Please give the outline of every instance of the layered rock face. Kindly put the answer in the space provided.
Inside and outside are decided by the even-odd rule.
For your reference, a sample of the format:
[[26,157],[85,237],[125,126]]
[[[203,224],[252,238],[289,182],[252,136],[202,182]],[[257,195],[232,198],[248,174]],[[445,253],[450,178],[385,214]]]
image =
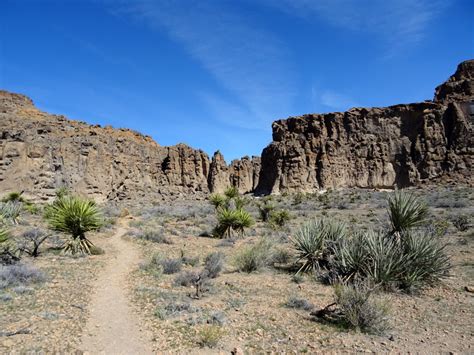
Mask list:
[[304,191],[309,192],[336,187],[388,188],[451,180],[460,183],[472,184],[474,96],[474,60],[460,63],[455,74],[443,84],[437,87],[433,101],[382,108],[355,108],[343,113],[311,114],[273,122],[273,142],[263,150],[262,157],[245,157],[227,164],[219,151],[210,159],[204,152],[182,144],[168,147],[160,146],[149,137],[130,130],[95,126],[39,111],[26,96],[0,91],[0,192],[23,191],[31,198],[51,199],[58,187],[65,186],[101,201],[108,200],[205,197],[209,192],[221,192],[230,185],[237,187],[241,193],[255,192],[261,194]]
[[460,63],[455,74],[445,83],[436,88],[435,101],[382,108],[355,108],[343,113],[311,114],[273,122],[273,142],[262,151],[260,179],[256,192],[262,194],[298,191],[314,192],[321,189],[343,187],[379,188],[415,185],[426,182],[454,179],[458,182],[472,183],[472,163],[474,150],[472,134],[474,101],[474,60]]
[[[246,158],[242,163],[236,162],[227,167],[222,157],[222,166],[211,168],[211,161],[203,151],[191,148],[183,144],[167,147],[160,146],[149,137],[130,130],[93,126],[81,122],[68,120],[64,116],[50,115],[36,109],[31,100],[22,95],[0,91],[0,191],[4,192],[24,190],[26,194],[34,198],[49,199],[53,197],[57,188],[65,185],[75,191],[101,200],[119,200],[135,198],[173,198],[181,196],[204,196],[211,191],[221,190],[234,181],[242,193],[251,191],[256,183],[247,181],[247,175],[255,175],[254,171],[245,171]],[[235,176],[233,166],[240,166],[245,165],[244,169],[236,169]]]

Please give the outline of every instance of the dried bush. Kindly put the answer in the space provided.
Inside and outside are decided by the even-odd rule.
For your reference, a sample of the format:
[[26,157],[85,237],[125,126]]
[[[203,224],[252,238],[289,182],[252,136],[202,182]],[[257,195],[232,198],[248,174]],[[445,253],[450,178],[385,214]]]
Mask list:
[[176,276],[177,277],[173,280],[175,285],[187,287],[195,285],[195,284],[199,278],[200,275],[198,271],[185,271]]
[[149,230],[141,233],[137,235],[137,238],[149,241],[156,243],[171,244],[173,244],[173,241],[166,236],[163,229],[159,229],[153,231]]
[[216,278],[222,270],[224,263],[224,254],[219,252],[215,252],[208,254],[205,259],[204,268],[207,272],[208,277],[211,278]]
[[39,249],[42,243],[48,238],[48,234],[43,230],[38,228],[34,228],[24,232],[21,237],[21,240],[19,248],[21,251],[26,253],[31,256],[35,257],[39,256]]
[[267,239],[263,238],[253,245],[247,246],[238,251],[234,258],[234,265],[238,271],[250,273],[258,270],[265,266],[267,266],[272,259],[273,253],[273,243]]
[[301,309],[308,311],[314,309],[314,305],[312,303],[305,299],[298,297],[294,296],[290,296],[286,302],[284,306],[288,308]]
[[216,347],[221,339],[225,334],[221,327],[214,325],[209,325],[201,328],[198,332],[198,344],[202,347],[207,347],[212,348]]
[[451,218],[451,221],[457,230],[462,232],[468,230],[470,226],[469,217],[470,216],[464,215],[459,215]]
[[44,282],[46,278],[43,272],[33,267],[22,264],[17,264],[13,265],[6,265],[0,266],[0,288],[6,288],[14,286],[25,285]]

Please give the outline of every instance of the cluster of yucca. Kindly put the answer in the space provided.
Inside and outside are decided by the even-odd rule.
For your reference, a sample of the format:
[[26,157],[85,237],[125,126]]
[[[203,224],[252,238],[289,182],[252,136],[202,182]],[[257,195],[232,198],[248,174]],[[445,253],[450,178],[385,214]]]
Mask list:
[[94,201],[91,201],[67,194],[61,194],[56,200],[45,209],[45,217],[51,229],[68,234],[72,237],[64,244],[63,252],[74,254],[78,253],[87,254],[91,254],[92,242],[86,238],[85,233],[90,231],[97,230],[102,224],[102,219],[99,210]]
[[436,235],[425,229],[417,228],[426,223],[428,212],[427,206],[412,195],[396,191],[388,201],[388,209],[391,228],[387,231],[373,231],[348,233],[343,224],[326,220],[309,222],[291,239],[302,264],[299,271],[321,270],[331,280],[343,280],[348,281],[366,279],[384,288],[396,288],[408,290],[427,284],[431,284],[446,276],[450,266],[449,258],[445,252],[445,246]]
[[234,187],[230,187],[225,190],[224,195],[216,194],[211,195],[209,200],[216,209],[218,223],[213,232],[216,237],[223,238],[232,238],[236,234],[239,236],[243,236],[245,232],[245,229],[251,227],[254,223],[252,216],[244,208],[247,203],[247,200],[239,195],[238,190]]
[[271,197],[267,197],[258,206],[260,218],[263,222],[269,222],[272,226],[277,227],[283,227],[291,218],[290,213],[286,210],[277,210],[275,204],[272,202]]

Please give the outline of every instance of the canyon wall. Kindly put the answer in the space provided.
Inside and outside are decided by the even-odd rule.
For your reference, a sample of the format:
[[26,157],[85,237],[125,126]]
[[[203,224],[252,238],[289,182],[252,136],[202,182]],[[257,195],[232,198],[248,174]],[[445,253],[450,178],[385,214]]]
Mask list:
[[244,157],[227,164],[219,151],[211,159],[202,151],[183,144],[167,147],[161,146],[150,137],[130,130],[88,124],[39,111],[30,99],[23,95],[0,91],[0,192],[22,191],[31,198],[47,200],[53,197],[57,188],[65,186],[101,201],[109,200],[144,199],[204,198],[211,192],[222,192],[228,185],[236,186],[241,193],[266,194],[288,192],[313,192],[323,189],[344,187],[389,188],[450,181],[472,185],[474,94],[474,60],[460,63],[455,74],[435,89],[435,100],[419,103],[398,105],[382,108],[354,108],[348,111],[324,114],[311,114],[275,121],[273,125],[273,141],[263,151],[261,157]]

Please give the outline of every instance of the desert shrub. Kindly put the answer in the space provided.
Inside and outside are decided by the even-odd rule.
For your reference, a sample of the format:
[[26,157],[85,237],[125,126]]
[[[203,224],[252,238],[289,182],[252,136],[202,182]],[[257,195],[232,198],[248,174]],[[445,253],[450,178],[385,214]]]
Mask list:
[[199,278],[200,274],[196,271],[185,271],[176,276],[174,280],[174,284],[178,286],[182,286],[187,287],[191,286],[195,284]]
[[404,262],[401,266],[400,278],[399,283],[401,288],[408,291],[426,284],[431,285],[435,284],[447,275],[451,267],[450,258],[445,252],[446,244],[441,243],[438,238],[429,233],[420,231],[408,233],[403,236],[401,244]]
[[315,307],[312,303],[305,299],[298,297],[294,296],[290,296],[286,302],[285,303],[285,307],[290,308],[298,309],[302,309],[308,311],[312,310]]
[[214,194],[210,195],[209,200],[212,205],[213,206],[214,206],[217,211],[219,208],[223,208],[227,207],[228,203],[228,198],[227,200],[226,196],[219,194],[215,193],[217,194]]
[[215,246],[220,247],[233,247],[235,244],[235,239],[223,239]]
[[224,195],[229,199],[234,199],[238,197],[239,195],[238,189],[234,186],[230,186],[224,191]]
[[224,262],[224,254],[223,254],[219,252],[214,252],[209,254],[208,254],[205,259],[204,265],[204,269],[207,270],[209,279],[210,278],[216,278],[222,270]]
[[234,260],[234,265],[238,271],[250,273],[256,271],[269,264],[272,259],[273,249],[273,245],[268,239],[262,238],[256,243],[252,245],[244,247],[236,253]]
[[92,245],[90,248],[90,254],[93,255],[101,255],[105,254],[105,251],[101,248],[95,245]]
[[43,230],[38,228],[34,228],[24,232],[21,237],[21,244],[19,248],[21,251],[26,253],[31,256],[35,257],[39,256],[39,249],[42,243],[48,238],[48,234]]
[[242,209],[232,210],[234,209],[223,208],[218,211],[218,223],[214,230],[214,235],[221,237],[232,238],[234,232],[236,232],[238,236],[243,236],[246,228],[251,227],[254,223],[253,219],[250,214],[246,211]]
[[195,266],[199,263],[200,259],[200,257],[198,256],[192,257],[186,256],[185,257],[184,252],[181,257],[182,262],[184,265]]
[[162,229],[158,229],[160,230],[155,230],[153,231],[149,230],[141,233],[137,235],[138,238],[156,243],[171,244],[173,244],[173,241],[167,237]]
[[203,327],[198,331],[198,344],[202,347],[207,347],[212,348],[216,347],[221,339],[225,333],[221,327],[216,325],[207,325]]
[[292,238],[290,238],[297,255],[298,262],[303,262],[298,272],[302,272],[315,271],[328,266],[330,256],[334,253],[334,249],[340,239],[344,237],[345,233],[345,225],[341,223],[324,219],[322,220],[314,220],[307,223],[300,228]]
[[415,232],[403,232],[399,240],[393,238],[389,235],[378,232],[371,231],[355,234],[349,238],[340,241],[335,249],[334,258],[331,264],[331,281],[340,278],[347,280],[357,280],[363,278],[368,279],[386,289],[398,288],[403,290],[410,291],[424,285],[434,284],[446,276],[450,268],[450,260],[445,251],[445,244],[441,243],[437,235],[422,230]]
[[38,283],[43,283],[46,279],[44,273],[37,269],[33,267],[22,264],[17,264],[13,265],[6,265],[0,266],[0,288],[8,288],[13,286],[33,284]]
[[290,213],[286,210],[282,210],[278,211],[273,211],[270,215],[270,223],[275,226],[282,227],[291,219],[291,217]]
[[55,200],[52,204],[47,207],[45,216],[50,228],[57,231],[70,234],[71,238],[64,246],[64,252],[73,254],[80,253],[90,254],[90,247],[93,246],[92,242],[86,238],[85,233],[100,228],[102,222],[100,213],[94,201],[86,200],[72,196],[67,196]]
[[162,268],[164,274],[173,274],[181,271],[182,265],[182,260],[180,259],[164,259],[159,261],[159,264]]
[[451,218],[451,221],[452,223],[458,231],[464,231],[468,230],[470,225],[469,220],[469,216],[465,215],[459,215]]
[[272,262],[275,263],[282,264],[286,264],[290,262],[292,260],[293,256],[289,250],[285,248],[281,247],[277,248],[275,248],[272,254]]
[[7,202],[1,202],[0,205],[0,219],[4,222],[15,224],[18,224],[19,217],[22,209],[22,203],[17,201],[9,201]]
[[15,243],[14,243],[8,230],[4,228],[0,228],[0,265],[8,265],[16,263],[20,260],[20,253]]
[[427,205],[419,200],[416,196],[400,191],[396,191],[388,200],[388,210],[392,233],[399,233],[422,225],[426,222],[428,215],[428,209]]
[[2,198],[2,202],[25,202],[25,200],[22,195],[23,195],[23,192],[20,192],[14,191],[9,193],[4,197]]
[[338,306],[340,310],[337,320],[347,327],[355,329],[365,333],[376,334],[381,334],[388,329],[388,308],[383,302],[373,300],[373,289],[368,284],[362,283],[357,283],[353,284],[339,284],[334,286],[335,298],[335,302]]
[[271,200],[268,199],[264,201],[264,203],[258,205],[258,207],[260,218],[263,222],[265,222],[269,221],[271,213],[275,210],[275,206]]

